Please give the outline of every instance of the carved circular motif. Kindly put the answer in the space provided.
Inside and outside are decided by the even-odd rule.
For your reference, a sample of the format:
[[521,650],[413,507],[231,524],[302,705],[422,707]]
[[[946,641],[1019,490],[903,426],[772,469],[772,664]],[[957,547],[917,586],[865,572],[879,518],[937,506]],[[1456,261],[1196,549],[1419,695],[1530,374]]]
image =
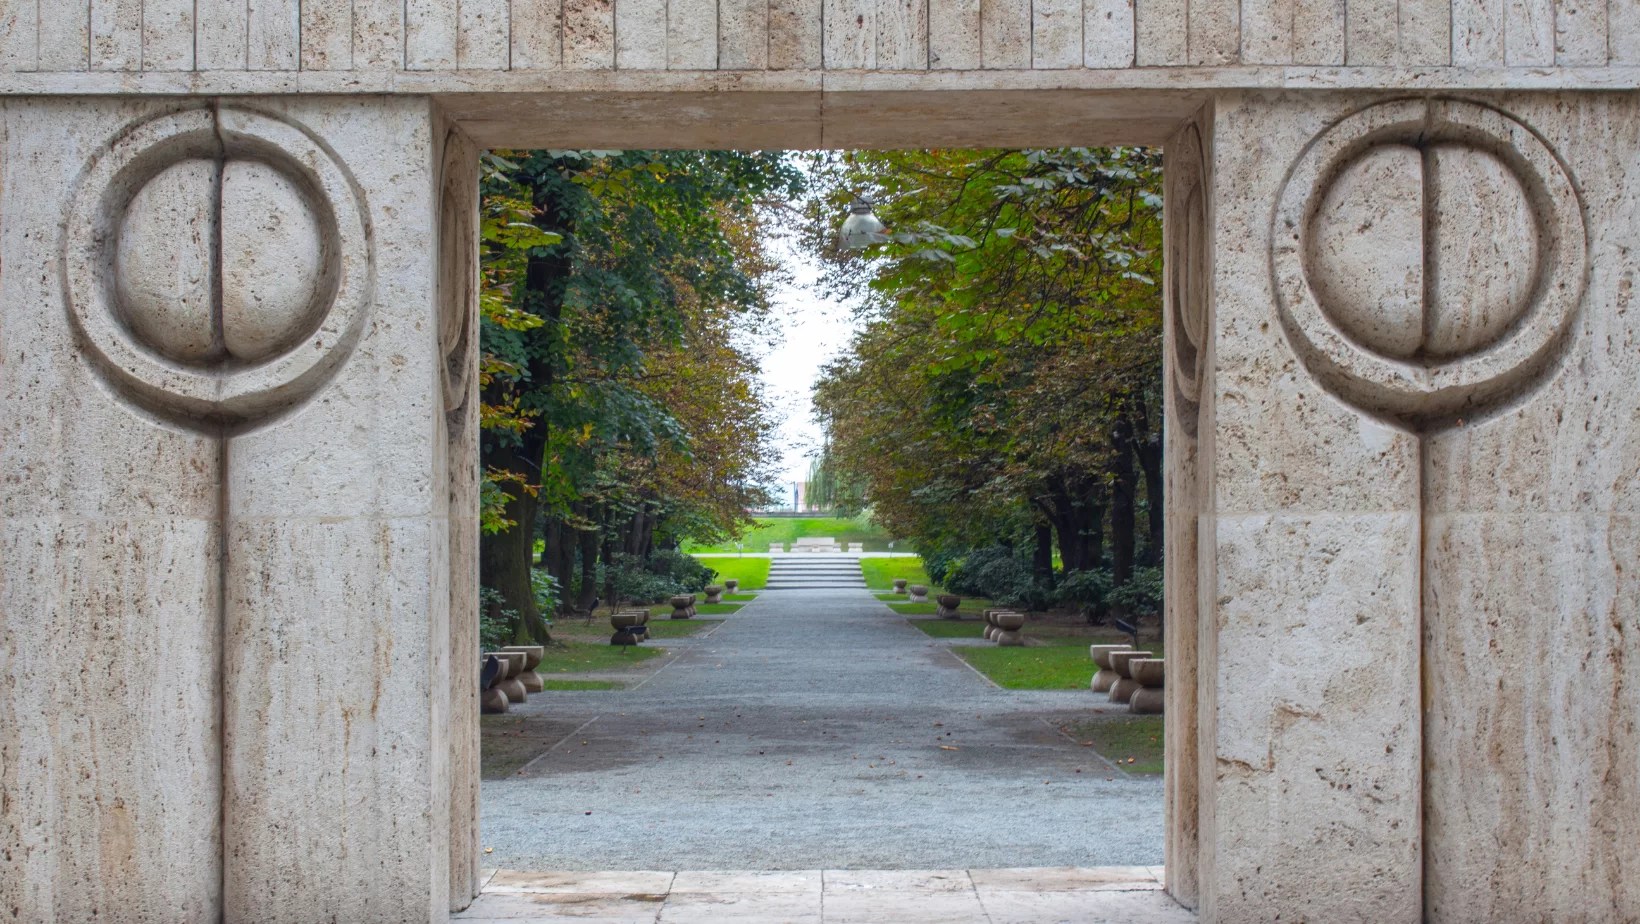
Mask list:
[[1165,171],[1169,185],[1166,191],[1167,219],[1171,224],[1164,264],[1166,290],[1169,368],[1177,420],[1186,435],[1197,436],[1204,365],[1203,351],[1209,290],[1205,240],[1207,224],[1203,144],[1194,124],[1181,133],[1180,143],[1167,149]]
[[241,424],[266,418],[312,394],[344,360],[358,339],[369,302],[369,239],[363,206],[343,165],[301,127],[248,109],[189,109],[135,125],[93,161],[80,185],[68,221],[62,264],[71,315],[86,350],[112,385],[146,409],[184,423]]
[[1438,99],[1398,101],[1371,106],[1335,124],[1308,145],[1290,172],[1274,212],[1271,235],[1272,270],[1284,329],[1312,376],[1356,408],[1417,427],[1490,410],[1542,379],[1564,345],[1587,280],[1587,236],[1579,199],[1567,169],[1536,133],[1506,113],[1473,103]]

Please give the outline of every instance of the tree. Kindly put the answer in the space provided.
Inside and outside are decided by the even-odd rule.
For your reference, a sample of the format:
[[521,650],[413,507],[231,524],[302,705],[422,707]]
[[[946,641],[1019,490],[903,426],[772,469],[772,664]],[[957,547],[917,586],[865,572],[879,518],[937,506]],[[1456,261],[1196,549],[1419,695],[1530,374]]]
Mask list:
[[[1050,580],[1054,543],[1067,573],[1110,567],[1117,586],[1129,580],[1138,561],[1159,561],[1159,527],[1140,534],[1135,525],[1141,503],[1159,515],[1160,307],[1161,212],[1159,155],[1129,148],[1014,151],[909,151],[818,157],[807,243],[828,261],[827,285],[867,289],[865,325],[846,356],[830,367],[816,394],[837,461],[862,479],[878,519],[929,549],[1018,548],[1022,571]],[[876,199],[891,240],[864,256],[839,252],[832,240],[833,217],[858,190]]]
[[[583,605],[591,601],[597,562],[616,553],[610,533],[618,523],[625,548],[646,552],[663,516],[690,515],[715,528],[733,529],[741,509],[703,485],[737,477],[741,499],[752,490],[767,431],[746,360],[730,344],[733,331],[765,313],[768,264],[757,248],[757,197],[797,188],[799,173],[780,155],[730,152],[656,152],[534,151],[494,155],[485,174],[484,428],[482,443],[490,505],[481,552],[481,578],[500,612],[515,613],[515,637],[545,640],[548,633],[530,584],[537,534],[546,540],[540,565]],[[733,410],[739,443],[716,439],[724,424],[707,415]]]

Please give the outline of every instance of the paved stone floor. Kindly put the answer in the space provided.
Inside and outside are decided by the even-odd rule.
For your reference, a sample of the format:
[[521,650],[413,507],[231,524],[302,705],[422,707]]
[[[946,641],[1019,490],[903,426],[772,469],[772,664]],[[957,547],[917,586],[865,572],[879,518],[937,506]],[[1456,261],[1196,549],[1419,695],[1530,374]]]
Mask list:
[[1151,867],[866,871],[522,873],[503,871],[489,875],[484,894],[456,920],[469,924],[477,922],[619,922],[625,924],[715,924],[733,922],[798,922],[820,924],[950,924],[978,922],[997,924],[1190,924],[1196,919],[1160,891],[1159,869]]
[[1086,691],[1003,691],[954,656],[949,643],[929,638],[863,590],[766,592],[705,637],[663,643],[681,654],[633,690],[547,693],[516,709],[541,711],[564,735],[515,775],[483,783],[482,825],[487,864],[511,870],[860,870],[1148,866],[1162,863],[1162,786],[1159,778],[1131,777],[1057,731],[1055,723],[1110,707]]

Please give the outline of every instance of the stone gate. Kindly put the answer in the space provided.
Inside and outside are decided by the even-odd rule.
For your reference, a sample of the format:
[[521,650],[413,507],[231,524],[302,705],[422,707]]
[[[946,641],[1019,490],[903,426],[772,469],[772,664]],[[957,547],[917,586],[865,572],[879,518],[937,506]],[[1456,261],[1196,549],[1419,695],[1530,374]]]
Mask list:
[[1635,921],[1640,911],[1640,655],[1640,310],[1633,307],[1640,192],[1640,8],[1628,0],[0,0],[0,917],[23,921],[440,921],[472,899],[476,878],[475,163],[481,147],[838,147],[1162,144],[1167,158],[1169,890],[1207,922]]

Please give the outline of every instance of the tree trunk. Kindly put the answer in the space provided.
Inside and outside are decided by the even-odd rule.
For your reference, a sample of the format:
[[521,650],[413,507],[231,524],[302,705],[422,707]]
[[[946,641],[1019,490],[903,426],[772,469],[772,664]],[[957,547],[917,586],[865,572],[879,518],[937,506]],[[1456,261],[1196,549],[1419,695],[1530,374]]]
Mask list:
[[581,571],[577,610],[590,616],[598,593],[596,567],[600,544],[600,536],[597,530],[588,530],[579,532],[580,558]]
[[1140,414],[1134,441],[1134,449],[1142,472],[1147,512],[1147,534],[1142,561],[1145,566],[1156,567],[1161,564],[1164,553],[1164,449],[1160,433],[1151,431],[1148,426],[1148,417]]
[[[1125,418],[1119,418],[1112,432],[1113,456],[1111,465],[1112,485],[1111,508],[1112,588],[1120,588],[1131,580],[1135,559],[1136,531],[1136,498],[1137,480],[1133,464],[1132,429]],[[1113,612],[1119,617],[1125,615],[1125,607],[1114,607]]]
[[[497,592],[502,601],[493,608],[499,610],[510,610],[517,614],[510,629],[514,642],[543,644],[550,640],[547,626],[535,603],[530,574],[538,506],[537,498],[517,483],[507,482],[500,486],[515,498],[507,504],[504,515],[515,524],[504,532],[484,536],[480,546],[481,585]],[[494,469],[532,474],[539,466],[540,453],[544,448],[537,448],[527,435],[519,446],[492,446],[487,454],[489,463]],[[529,452],[536,452],[534,464],[530,463]]]
[[1034,528],[1033,576],[1039,585],[1050,589],[1054,586],[1053,549],[1054,534],[1050,524],[1038,521]]

